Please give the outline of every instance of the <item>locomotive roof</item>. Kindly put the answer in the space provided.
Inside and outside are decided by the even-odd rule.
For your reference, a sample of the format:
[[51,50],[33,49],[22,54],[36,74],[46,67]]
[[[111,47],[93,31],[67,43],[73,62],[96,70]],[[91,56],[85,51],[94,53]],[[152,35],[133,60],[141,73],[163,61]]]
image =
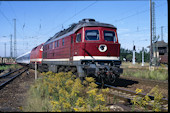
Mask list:
[[74,33],[81,28],[84,27],[90,26],[91,27],[107,27],[117,29],[116,27],[110,24],[109,24],[98,22],[93,19],[83,19],[77,23],[73,23],[69,28],[62,30],[58,32],[52,37],[47,40],[44,45],[48,43],[52,42],[52,40],[58,38],[62,36],[62,37],[67,36],[73,33]]

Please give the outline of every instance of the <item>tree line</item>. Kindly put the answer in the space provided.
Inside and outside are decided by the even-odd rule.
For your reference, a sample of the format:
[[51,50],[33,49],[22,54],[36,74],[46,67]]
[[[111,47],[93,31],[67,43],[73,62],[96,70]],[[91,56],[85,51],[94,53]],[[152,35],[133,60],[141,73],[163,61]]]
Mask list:
[[[121,47],[120,50],[120,60],[123,61],[128,61],[132,62],[133,56],[133,50],[125,49]],[[142,50],[138,52],[135,51],[135,62],[139,62],[138,63],[142,62]],[[146,50],[148,49],[144,49],[144,62],[149,62],[150,60],[150,55],[149,51]]]

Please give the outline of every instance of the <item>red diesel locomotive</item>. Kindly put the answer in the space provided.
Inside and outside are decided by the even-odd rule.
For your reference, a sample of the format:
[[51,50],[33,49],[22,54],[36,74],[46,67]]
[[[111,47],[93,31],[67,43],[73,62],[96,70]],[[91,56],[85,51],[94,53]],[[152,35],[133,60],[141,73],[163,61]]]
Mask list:
[[[57,33],[43,44],[37,47],[37,52],[40,52],[39,51],[38,47],[41,48],[43,47],[42,58],[42,62],[39,63],[39,67],[40,66],[42,70],[47,71],[59,72],[63,71],[66,72],[71,71],[78,76],[83,81],[84,77],[89,76],[95,77],[98,81],[104,81],[108,82],[113,83],[118,76],[124,71],[121,67],[120,69],[121,62],[119,58],[120,58],[120,43],[118,42],[117,29],[116,27],[110,24],[102,23],[98,22],[93,19],[84,19],[76,23],[72,24],[68,29],[65,29]],[[35,61],[35,57],[31,57],[30,61],[32,62]],[[31,56],[35,54],[32,49]]]
[[118,41],[117,32],[116,33],[117,28],[115,26],[108,24],[97,22],[93,19],[83,19],[83,20],[76,24],[72,24],[69,28],[64,30],[57,33],[52,37],[44,43],[43,55],[43,59],[42,63],[43,67],[48,67],[49,70],[55,72],[68,71],[72,71],[73,73],[77,73],[77,75],[81,78],[83,78],[88,75],[88,76],[92,76],[97,78],[100,80],[104,80],[110,82],[114,82],[115,78],[120,76],[119,75],[124,71],[120,68],[121,62],[119,59],[120,55],[120,45]]
[[37,65],[38,69],[41,69],[42,63],[42,59],[43,45],[44,43],[41,44],[35,47],[31,50],[30,57],[30,67],[33,67],[31,68],[35,67],[35,62],[37,62]]

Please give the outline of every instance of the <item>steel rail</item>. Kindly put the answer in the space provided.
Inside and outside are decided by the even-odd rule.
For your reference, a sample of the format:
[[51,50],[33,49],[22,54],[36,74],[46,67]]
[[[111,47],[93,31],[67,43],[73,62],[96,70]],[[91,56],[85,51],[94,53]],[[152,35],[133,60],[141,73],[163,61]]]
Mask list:
[[140,83],[141,83],[153,86],[159,85],[159,87],[166,89],[168,89],[168,81],[164,81],[152,80],[146,79],[142,78],[144,79],[138,78],[128,77],[122,76],[119,78],[131,80],[140,81]]
[[[23,73],[28,70],[28,69],[29,68],[25,69],[21,72],[20,72],[13,76],[11,78],[4,82],[0,84],[0,90],[10,82]],[[23,69],[23,68],[22,67],[22,69]],[[20,69],[19,68],[19,70],[20,70]],[[12,73],[11,72],[11,74],[12,74]],[[9,75],[9,74],[8,73],[8,75]],[[5,77],[5,76],[4,75],[4,77]],[[7,76],[6,75],[6,77],[7,77]]]
[[16,70],[6,73],[5,74],[0,76],[0,78],[6,77],[7,76],[11,74],[24,68],[24,67],[21,68]]
[[[137,95],[135,91],[133,91],[117,87],[106,84],[102,84],[104,85],[102,86],[108,87],[112,89],[117,91],[119,93],[117,94],[111,93],[107,94],[110,96],[114,96],[121,99],[122,100],[123,100],[128,103],[133,104],[132,101],[131,103],[132,98],[126,96],[129,94],[132,96],[130,97],[136,96]],[[161,103],[165,105],[166,104],[168,104],[168,99],[164,98],[162,98],[161,101]],[[143,93],[139,93],[137,94],[141,97],[145,97],[147,95]],[[168,110],[164,108],[161,108],[161,111],[167,112]],[[151,100],[154,100],[154,96],[148,95]],[[148,108],[151,109],[154,107],[151,105],[147,105]],[[101,85],[102,85],[101,83],[97,82],[96,83],[96,84]],[[123,94],[124,92],[126,95],[125,97]]]

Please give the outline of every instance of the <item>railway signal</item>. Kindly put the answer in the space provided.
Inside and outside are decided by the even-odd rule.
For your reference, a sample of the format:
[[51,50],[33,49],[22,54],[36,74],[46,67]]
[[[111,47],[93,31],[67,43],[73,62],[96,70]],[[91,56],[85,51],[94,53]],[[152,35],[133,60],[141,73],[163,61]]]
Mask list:
[[142,49],[142,66],[144,66],[144,46]]
[[35,81],[37,78],[37,62],[35,62]]
[[135,50],[134,40],[133,42],[133,55],[132,64],[135,64],[135,54],[136,48]]

